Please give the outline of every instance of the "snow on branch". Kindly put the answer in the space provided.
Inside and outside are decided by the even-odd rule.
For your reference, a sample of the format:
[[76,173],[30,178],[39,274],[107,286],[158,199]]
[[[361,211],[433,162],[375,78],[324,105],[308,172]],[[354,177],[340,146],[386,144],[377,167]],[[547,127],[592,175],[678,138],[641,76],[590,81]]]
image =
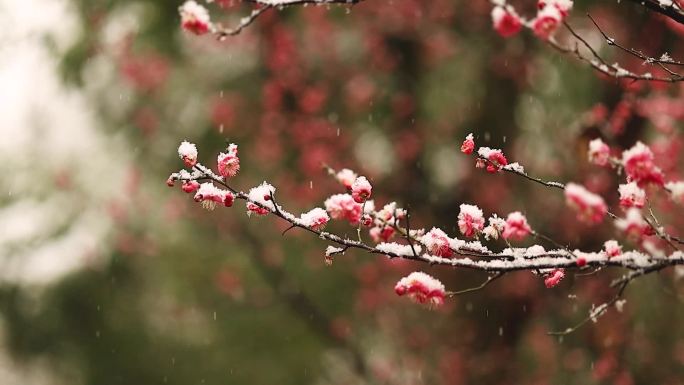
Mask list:
[[[646,216],[633,200],[621,198],[620,204],[626,211],[626,217],[619,217],[608,210],[603,198],[574,183],[550,182],[528,175],[518,163],[510,164],[501,150],[481,146],[477,151],[472,133],[464,141],[461,151],[476,156],[476,166],[493,174],[505,172],[520,176],[551,189],[563,191],[569,207],[577,212],[578,220],[597,225],[607,215],[626,236],[636,241],[641,249],[626,251],[614,240],[608,240],[602,250],[586,250],[572,249],[533,229],[523,214],[515,211],[502,218],[493,213],[486,221],[483,211],[476,206],[465,203],[459,207],[458,228],[463,239],[450,235],[438,228],[411,228],[410,213],[392,201],[381,207],[371,200],[372,186],[370,180],[347,169],[336,171],[326,166],[327,172],[337,180],[346,192],[331,195],[323,204],[299,215],[290,212],[276,200],[276,187],[265,182],[246,191],[235,188],[233,182],[240,168],[237,145],[233,144],[217,156],[217,172],[199,162],[197,148],[189,142],[182,142],[177,152],[187,168],[171,174],[166,182],[170,187],[180,182],[182,191],[193,194],[195,201],[210,209],[220,206],[232,207],[236,201],[244,201],[248,215],[265,216],[271,215],[289,223],[288,230],[298,228],[317,236],[328,244],[322,255],[328,265],[352,248],[367,253],[428,264],[483,271],[491,276],[480,286],[448,292],[439,281],[419,271],[401,279],[395,288],[397,294],[406,295],[416,302],[434,307],[441,305],[446,298],[482,289],[492,281],[514,271],[529,271],[540,276],[547,289],[557,286],[569,271],[592,274],[604,268],[623,269],[626,273],[611,285],[618,288],[616,299],[593,310],[588,318],[594,319],[603,314],[609,305],[616,303],[629,283],[638,277],[667,268],[684,264],[684,254],[678,245],[684,242],[665,231],[651,210]],[[652,185],[672,194],[665,185],[662,173],[654,164],[651,150],[641,143],[623,152],[622,159],[611,158],[607,160],[595,151],[606,151],[607,145],[593,144],[588,155],[595,163],[624,172],[631,187],[621,189],[620,194],[641,194],[640,187]],[[357,229],[357,239],[325,231],[325,227],[332,220],[346,222]],[[554,245],[548,250],[539,243],[529,247],[515,247],[511,244],[530,237]],[[661,250],[649,239],[654,236],[664,240],[672,250]],[[361,228],[368,230],[372,243],[362,240]],[[499,239],[507,245],[498,251],[491,250]]]

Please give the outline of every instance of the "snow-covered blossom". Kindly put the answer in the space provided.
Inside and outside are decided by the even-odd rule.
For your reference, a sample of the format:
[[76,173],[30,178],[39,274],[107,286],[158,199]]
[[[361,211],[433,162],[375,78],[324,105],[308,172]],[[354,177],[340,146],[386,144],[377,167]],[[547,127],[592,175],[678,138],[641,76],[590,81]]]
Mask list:
[[465,154],[472,154],[472,151],[473,153],[475,147],[474,138],[472,133],[471,133],[467,135],[465,140],[464,141],[461,146],[461,151]]
[[662,171],[654,164],[654,156],[650,148],[641,142],[637,142],[632,148],[623,152],[622,157],[622,161],[627,177],[628,182],[635,181],[640,187],[650,183],[660,185],[664,185],[664,176]]
[[354,201],[354,200],[350,194],[337,194],[328,198],[324,203],[326,211],[328,212],[333,219],[345,219],[354,225],[359,223],[362,213],[362,205]]
[[433,306],[438,306],[443,304],[445,295],[445,286],[438,280],[429,275],[422,272],[413,272],[407,276],[402,278],[395,286],[395,293],[400,296],[407,295],[414,301],[421,304],[427,304]]
[[488,219],[488,225],[482,231],[486,239],[498,239],[500,233],[502,233],[505,228],[506,223],[504,219],[500,218],[495,214]]
[[179,156],[183,161],[187,167],[194,167],[197,162],[198,151],[195,144],[185,141],[183,141],[178,148],[178,152]]
[[561,11],[556,6],[547,5],[540,10],[539,10],[536,17],[532,22],[532,29],[536,36],[543,40],[547,40],[558,28],[563,18]]
[[674,202],[679,204],[684,205],[684,181],[679,181],[677,182],[670,182],[665,185],[665,187],[668,191],[670,193],[670,197]]
[[358,203],[362,203],[366,201],[371,195],[372,186],[364,176],[360,176],[354,181],[351,187],[352,198]]
[[618,256],[622,254],[622,246],[615,240],[609,240],[604,243],[604,250],[608,258],[610,258]]
[[199,35],[205,34],[211,30],[212,26],[209,13],[206,8],[192,0],[186,2],[178,9],[181,17],[181,26],[186,30]]
[[458,217],[458,224],[460,232],[467,237],[473,237],[483,230],[484,226],[484,219],[482,210],[477,207],[478,206],[467,204],[460,204],[460,211]]
[[254,213],[258,215],[267,215],[270,211],[275,209],[274,203],[272,202],[271,195],[275,193],[275,188],[266,182],[262,182],[262,184],[249,190],[248,195],[249,201],[245,204],[249,213]]
[[194,180],[189,180],[191,181],[183,181],[181,185],[182,192],[183,191],[187,193],[191,193],[197,191],[200,186],[199,182],[198,182]]
[[203,207],[210,209],[214,209],[217,203],[222,204],[228,207],[232,206],[235,199],[234,195],[229,191],[223,190],[218,188],[209,182],[201,184],[195,194],[194,199],[197,202],[202,202]]
[[306,213],[301,214],[300,219],[301,224],[310,228],[314,230],[320,230],[325,227],[330,218],[327,212],[321,208],[318,207],[313,209]]
[[646,198],[646,194],[644,190],[638,187],[637,183],[633,182],[628,183],[619,185],[618,190],[620,195],[619,202],[621,207],[627,208],[632,207],[641,208],[644,206]]
[[394,236],[395,232],[394,228],[390,226],[377,226],[370,229],[369,233],[374,242],[378,243],[379,242],[386,242],[390,240]]
[[522,23],[520,18],[512,7],[495,6],[492,10],[491,14],[493,26],[497,33],[504,38],[512,36],[518,33],[522,28]]
[[629,236],[639,239],[643,236],[648,235],[653,235],[654,233],[651,227],[644,219],[639,209],[631,208],[627,212],[625,218],[620,218],[615,221],[615,224],[617,228],[623,231]]
[[601,166],[607,165],[610,157],[610,147],[599,138],[595,139],[589,142],[588,156],[588,160],[592,163]]
[[450,258],[453,256],[453,252],[450,246],[449,238],[445,232],[438,228],[433,227],[429,232],[422,236],[421,241],[425,246],[428,252],[432,255],[438,256],[446,258]]
[[339,183],[340,182],[347,190],[351,189],[352,185],[356,179],[357,178],[357,174],[353,171],[349,169],[345,168],[341,170],[335,175],[335,176]]
[[578,212],[578,218],[593,223],[600,223],[607,212],[607,207],[602,197],[589,191],[581,185],[574,183],[568,183],[565,188],[565,195],[567,204]]
[[503,166],[508,164],[507,160],[502,151],[498,149],[492,149],[488,147],[480,147],[478,150],[478,155],[488,160],[486,166],[486,170],[491,173],[495,173]]
[[573,6],[573,0],[539,0],[537,4],[538,9],[541,10],[548,6],[552,6],[558,9],[563,17],[567,17],[569,13]]
[[507,217],[504,229],[501,235],[505,239],[521,240],[531,233],[532,231],[529,225],[525,216],[521,213],[516,211],[509,214]]
[[545,286],[548,288],[552,288],[558,285],[564,277],[565,275],[564,269],[558,268],[559,269],[554,269],[551,273],[547,274],[544,280]]
[[229,144],[228,148],[226,153],[219,153],[217,159],[217,167],[220,175],[227,178],[230,177],[234,177],[239,172],[240,168],[237,145],[233,144]]

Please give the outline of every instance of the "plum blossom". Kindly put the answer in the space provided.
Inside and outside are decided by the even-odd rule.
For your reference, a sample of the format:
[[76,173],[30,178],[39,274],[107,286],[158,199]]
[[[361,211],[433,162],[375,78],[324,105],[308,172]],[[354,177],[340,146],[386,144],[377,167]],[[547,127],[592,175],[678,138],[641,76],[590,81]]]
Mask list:
[[422,236],[421,241],[425,246],[428,252],[433,255],[446,258],[450,258],[453,256],[453,252],[450,246],[449,238],[446,233],[442,230],[438,228],[433,227],[431,230]]
[[249,214],[254,213],[258,215],[265,215],[275,209],[274,203],[272,202],[271,195],[275,193],[275,188],[266,182],[262,182],[262,184],[249,190],[248,195],[249,200],[246,205]]
[[684,181],[679,181],[677,182],[670,182],[665,185],[665,187],[669,193],[672,201],[681,205],[684,205]]
[[198,182],[194,180],[189,180],[191,181],[183,181],[181,185],[182,192],[183,191],[187,193],[191,193],[194,192],[198,190],[200,186],[199,182]]
[[574,183],[568,183],[565,188],[565,195],[567,204],[578,212],[578,218],[593,223],[600,223],[607,212],[607,207],[602,197],[589,191],[581,185]]
[[300,219],[301,224],[314,230],[320,230],[324,228],[330,218],[327,212],[323,208],[316,207],[308,212],[301,214]]
[[444,285],[438,280],[429,275],[422,272],[413,272],[399,281],[395,287],[395,293],[400,296],[407,295],[415,302],[421,304],[426,304],[432,306],[439,306],[443,304],[446,293]]
[[467,204],[460,204],[460,211],[458,217],[458,224],[460,232],[467,237],[473,237],[483,230],[485,221],[483,215],[482,210],[477,207],[478,206]]
[[559,10],[559,11],[563,17],[568,17],[569,13],[573,6],[573,0],[539,0],[537,4],[538,9],[541,10],[548,6],[552,6]]
[[615,240],[609,240],[604,243],[604,249],[606,254],[608,258],[610,258],[618,256],[622,254],[622,246]]
[[542,9],[538,11],[536,18],[532,22],[532,29],[536,36],[543,40],[548,40],[550,36],[554,34],[560,25],[564,17],[558,7],[547,4]]
[[229,144],[228,148],[226,153],[219,153],[217,158],[217,162],[219,174],[226,178],[230,177],[234,177],[239,172],[240,168],[237,145],[233,144]]
[[187,167],[194,167],[197,162],[198,151],[195,144],[185,141],[183,141],[178,148],[178,152],[179,156],[183,161]]
[[340,182],[346,189],[350,190],[353,184],[357,177],[357,174],[353,171],[349,169],[345,168],[341,170],[335,175],[335,176],[339,183]]
[[465,154],[469,155],[473,153],[475,147],[474,138],[472,133],[471,133],[467,135],[465,140],[464,141],[461,146],[461,152]]
[[513,8],[509,6],[505,7],[499,6],[495,6],[492,10],[491,14],[494,30],[501,36],[505,38],[510,37],[518,33],[522,28],[522,22],[520,18]]
[[644,236],[653,235],[654,233],[652,228],[644,219],[639,209],[631,208],[627,212],[625,218],[620,218],[616,220],[615,224],[617,228],[625,232],[629,236],[638,239]]
[[531,233],[532,231],[529,225],[525,216],[521,212],[516,211],[511,213],[508,215],[505,223],[505,227],[501,235],[505,239],[521,240]]
[[200,35],[208,33],[213,28],[210,19],[209,13],[205,7],[192,0],[186,2],[178,9],[181,17],[181,24],[182,28],[195,34]]
[[504,166],[508,164],[508,162],[502,151],[498,149],[492,149],[488,147],[480,147],[478,150],[478,155],[483,158],[487,159],[490,162],[486,162],[486,170],[491,173],[494,173],[498,171]]
[[588,161],[599,166],[605,166],[608,164],[610,156],[610,147],[599,138],[597,138],[589,142]]
[[356,203],[350,194],[337,194],[328,198],[324,203],[326,211],[329,213],[331,218],[336,219],[346,219],[353,225],[358,224],[361,218],[362,212],[362,204]]
[[506,225],[506,221],[495,214],[488,219],[488,225],[482,231],[486,239],[498,239],[499,235],[504,231]]
[[565,275],[564,269],[558,268],[547,274],[544,280],[545,286],[548,288],[552,288],[558,285],[564,277]]
[[364,176],[360,176],[354,181],[351,187],[352,198],[358,203],[362,203],[366,201],[371,195],[372,186]]
[[394,228],[390,226],[375,226],[369,230],[369,233],[374,242],[378,243],[381,242],[386,242],[390,240],[394,236],[395,232]]
[[203,207],[210,210],[213,210],[217,204],[222,204],[227,207],[231,207],[236,197],[229,191],[223,190],[214,186],[211,182],[201,183],[193,199],[197,202],[202,202]]
[[623,152],[622,157],[622,161],[627,177],[628,182],[635,181],[640,187],[650,183],[660,185],[664,185],[664,176],[662,171],[654,164],[654,155],[650,148],[641,142],[637,142],[632,148]]
[[638,187],[637,183],[633,182],[628,183],[619,185],[618,190],[620,196],[619,201],[620,205],[624,208],[634,207],[638,208],[642,208],[645,204],[646,194],[644,190]]

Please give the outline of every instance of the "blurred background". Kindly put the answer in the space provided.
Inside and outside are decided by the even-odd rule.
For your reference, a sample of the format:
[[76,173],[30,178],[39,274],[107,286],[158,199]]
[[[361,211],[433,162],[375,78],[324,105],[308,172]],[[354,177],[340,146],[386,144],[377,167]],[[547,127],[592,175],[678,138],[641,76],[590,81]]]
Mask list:
[[[642,140],[652,145],[658,161],[671,179],[682,178],[683,87],[676,85],[624,83],[606,79],[525,33],[506,40],[492,32],[488,0],[368,0],[355,7],[310,7],[268,12],[240,35],[222,42],[186,34],[179,28],[178,2],[163,0],[1,0],[0,5],[0,169],[0,384],[520,384],[683,384],[684,372],[684,289],[678,273],[667,271],[638,280],[629,288],[623,313],[614,311],[563,339],[546,335],[582,320],[590,308],[614,295],[607,285],[617,272],[604,271],[591,276],[571,276],[551,291],[530,272],[513,273],[478,292],[450,300],[444,308],[432,312],[396,296],[391,288],[406,273],[418,269],[439,277],[451,291],[476,286],[486,275],[412,264],[351,252],[324,266],[325,243],[296,229],[280,236],[286,225],[271,218],[248,218],[242,205],[207,212],[180,191],[164,185],[169,174],[183,167],[175,151],[182,140],[198,143],[200,161],[210,165],[228,140],[239,144],[242,168],[234,186],[245,190],[267,180],[277,186],[280,203],[296,214],[322,204],[326,197],[342,190],[321,170],[321,163],[354,169],[372,180],[376,204],[395,201],[412,209],[415,227],[439,226],[456,236],[458,207],[463,201],[479,205],[487,215],[522,210],[536,229],[576,248],[598,250],[603,242],[618,236],[610,222],[592,227],[577,222],[559,194],[508,175],[490,175],[474,168],[473,159],[458,152],[462,139],[472,131],[478,144],[499,148],[533,174],[551,179],[582,182],[615,204],[618,177],[586,163],[587,141],[599,136],[619,150]],[[611,61],[641,72],[645,66],[608,48],[584,15],[588,11],[619,41],[658,57],[663,51],[681,60],[683,29],[629,3],[577,1],[570,22]],[[215,1],[210,7],[214,19],[234,24],[249,11],[249,5],[229,0]],[[657,194],[651,204],[674,233],[683,226],[682,211]],[[517,8],[533,16],[536,2],[520,1]],[[341,222],[330,229],[353,235],[356,230]]]

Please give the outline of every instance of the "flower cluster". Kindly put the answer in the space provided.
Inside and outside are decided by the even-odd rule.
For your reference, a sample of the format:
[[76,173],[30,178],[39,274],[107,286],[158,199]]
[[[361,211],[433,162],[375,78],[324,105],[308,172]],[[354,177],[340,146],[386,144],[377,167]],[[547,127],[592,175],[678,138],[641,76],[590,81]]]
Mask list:
[[513,7],[504,0],[493,0],[494,6],[491,13],[493,27],[497,33],[503,37],[509,37],[519,33],[523,26],[530,28],[537,37],[543,40],[549,39],[557,30],[568,15],[573,6],[573,0],[539,0],[537,4],[537,13],[534,19],[527,21],[520,17]]

